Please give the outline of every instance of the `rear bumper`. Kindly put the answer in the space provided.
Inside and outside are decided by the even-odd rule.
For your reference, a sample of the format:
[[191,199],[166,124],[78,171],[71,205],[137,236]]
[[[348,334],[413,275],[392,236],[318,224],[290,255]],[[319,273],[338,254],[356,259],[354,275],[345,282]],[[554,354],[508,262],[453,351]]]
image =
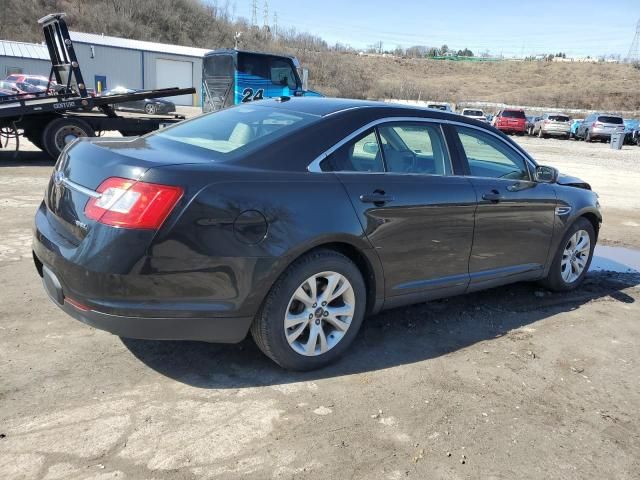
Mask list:
[[42,274],[44,289],[55,304],[71,317],[95,328],[106,331],[121,337],[152,340],[193,340],[220,343],[236,343],[242,341],[246,336],[252,321],[252,317],[169,318],[163,317],[136,317],[110,314],[93,310],[78,303],[66,297],[59,279],[50,268],[40,263],[38,257],[34,254],[37,269]]
[[549,129],[543,128],[542,130],[544,134],[552,136],[566,136],[570,134],[570,129]]

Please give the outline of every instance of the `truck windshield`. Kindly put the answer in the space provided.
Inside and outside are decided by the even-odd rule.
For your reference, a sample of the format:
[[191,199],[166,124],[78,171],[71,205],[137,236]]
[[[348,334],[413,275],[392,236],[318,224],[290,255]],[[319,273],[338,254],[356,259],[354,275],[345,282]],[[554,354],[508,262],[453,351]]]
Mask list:
[[243,105],[202,116],[189,121],[180,123],[175,126],[164,129],[155,134],[159,137],[191,145],[224,154],[229,153],[249,145],[256,146],[273,142],[292,131],[313,121],[317,117],[297,112],[291,113],[272,108]]

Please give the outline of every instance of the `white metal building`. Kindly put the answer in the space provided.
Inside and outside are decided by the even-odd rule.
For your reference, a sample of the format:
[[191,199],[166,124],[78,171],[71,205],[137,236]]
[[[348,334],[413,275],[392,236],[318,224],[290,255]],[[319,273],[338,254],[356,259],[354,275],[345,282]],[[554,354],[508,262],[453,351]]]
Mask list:
[[[195,87],[197,94],[171,98],[176,104],[200,106],[202,58],[208,50],[204,49],[141,41],[101,35],[77,32],[70,33],[87,87],[100,91],[120,87],[139,89],[147,89],[173,87],[187,88]],[[0,79],[11,73],[23,73],[48,75],[50,69],[49,56],[45,45],[33,44],[9,41],[0,41]]]

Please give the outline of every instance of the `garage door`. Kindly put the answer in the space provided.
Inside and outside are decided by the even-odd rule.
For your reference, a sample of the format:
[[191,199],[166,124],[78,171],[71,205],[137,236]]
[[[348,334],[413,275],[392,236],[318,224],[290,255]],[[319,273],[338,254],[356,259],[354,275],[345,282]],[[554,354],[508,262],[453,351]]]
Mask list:
[[[173,87],[186,88],[190,88],[194,87],[193,82],[193,63],[188,61],[181,61],[162,59],[156,59],[156,88],[168,88]],[[184,96],[169,97],[168,99],[178,105],[186,105],[190,106],[194,103],[192,95],[182,95]]]

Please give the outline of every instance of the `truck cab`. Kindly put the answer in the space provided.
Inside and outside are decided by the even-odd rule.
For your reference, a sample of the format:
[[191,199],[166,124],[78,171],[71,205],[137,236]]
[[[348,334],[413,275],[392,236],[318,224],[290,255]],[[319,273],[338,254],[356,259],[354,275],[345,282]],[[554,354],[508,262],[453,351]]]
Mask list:
[[323,96],[307,88],[307,69],[301,69],[299,62],[295,57],[230,49],[220,49],[207,53],[203,60],[203,82],[202,86],[203,112],[215,111],[235,105],[268,98],[287,96]]

